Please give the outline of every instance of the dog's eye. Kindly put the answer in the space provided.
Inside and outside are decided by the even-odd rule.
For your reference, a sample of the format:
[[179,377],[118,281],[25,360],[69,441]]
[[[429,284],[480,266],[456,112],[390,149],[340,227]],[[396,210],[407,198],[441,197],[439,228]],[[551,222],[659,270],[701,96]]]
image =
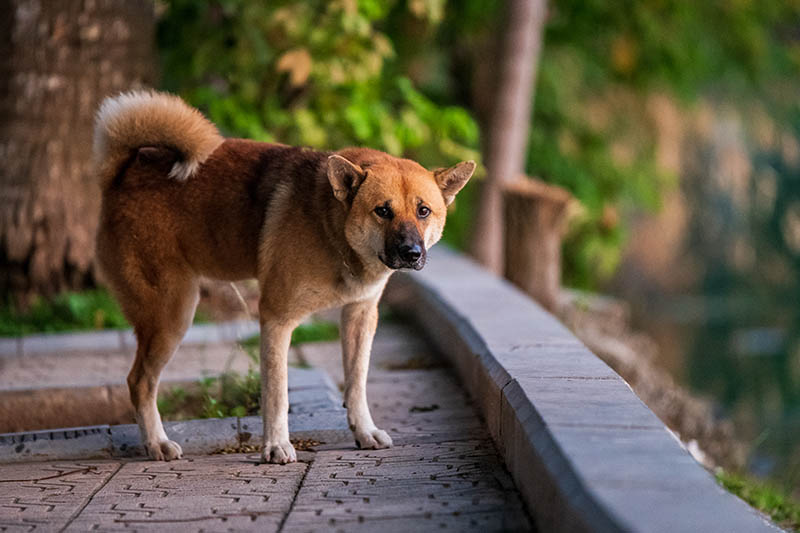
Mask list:
[[374,211],[380,218],[389,219],[393,218],[393,212],[388,206],[382,205],[375,208]]
[[419,218],[426,218],[431,212],[430,208],[424,205],[419,205],[417,213]]

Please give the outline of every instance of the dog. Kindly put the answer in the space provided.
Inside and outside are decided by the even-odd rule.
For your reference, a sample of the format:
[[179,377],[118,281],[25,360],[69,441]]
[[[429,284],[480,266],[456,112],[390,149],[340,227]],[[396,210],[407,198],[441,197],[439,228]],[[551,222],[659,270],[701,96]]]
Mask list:
[[153,91],[137,91],[105,99],[97,112],[93,149],[103,195],[97,242],[97,266],[138,338],[136,356],[127,380],[143,444],[150,459],[167,461],[182,457],[181,447],[166,435],[156,404],[159,377],[191,323],[199,297],[200,277],[232,281],[256,278],[259,284],[261,406],[264,422],[262,462],[286,464],[297,460],[288,429],[287,356],[292,330],[310,313],[341,305],[341,330],[347,419],[358,448],[377,449],[393,446],[390,436],[374,424],[367,402],[366,381],[372,342],[378,319],[378,302],[391,273],[399,269],[422,269],[428,249],[441,238],[448,206],[473,174],[475,163],[467,160],[450,168],[428,171],[416,162],[366,148],[348,148],[335,152],[223,137],[214,125],[177,96]]

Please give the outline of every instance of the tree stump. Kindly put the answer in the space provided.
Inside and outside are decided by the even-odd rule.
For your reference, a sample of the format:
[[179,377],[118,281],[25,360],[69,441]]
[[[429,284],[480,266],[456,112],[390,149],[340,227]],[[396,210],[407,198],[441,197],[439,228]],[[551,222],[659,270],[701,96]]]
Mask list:
[[529,294],[551,312],[556,311],[561,281],[561,245],[567,218],[567,208],[572,198],[570,193],[561,188],[523,177],[504,186],[505,255],[505,277]]

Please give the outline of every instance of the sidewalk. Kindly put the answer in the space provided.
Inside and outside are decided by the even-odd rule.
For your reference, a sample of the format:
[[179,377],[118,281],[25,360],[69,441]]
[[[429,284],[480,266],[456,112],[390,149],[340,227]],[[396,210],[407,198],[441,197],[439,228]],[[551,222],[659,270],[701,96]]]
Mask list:
[[[134,360],[135,340],[129,330],[59,334],[46,334],[26,337],[23,341],[16,339],[4,339],[0,346],[0,433],[59,427],[72,427],[102,424],[121,424],[133,422],[126,377]],[[192,384],[204,377],[215,377],[228,370],[244,373],[252,363],[249,356],[235,342],[258,332],[257,324],[245,320],[219,324],[192,325],[180,348],[162,373],[162,387]],[[295,350],[290,350],[290,361],[297,363]]]
[[[168,463],[133,460],[72,461],[0,465],[0,530],[17,531],[47,530],[270,531],[433,531],[510,531],[531,529],[518,494],[486,431],[453,373],[414,332],[392,323],[380,327],[370,373],[369,396],[376,423],[390,433],[396,446],[388,450],[357,450],[351,442],[323,444],[298,453],[299,463],[285,466],[257,464],[258,454],[194,456]],[[299,346],[300,359],[329,371],[337,381],[342,378],[338,343],[318,343]]]

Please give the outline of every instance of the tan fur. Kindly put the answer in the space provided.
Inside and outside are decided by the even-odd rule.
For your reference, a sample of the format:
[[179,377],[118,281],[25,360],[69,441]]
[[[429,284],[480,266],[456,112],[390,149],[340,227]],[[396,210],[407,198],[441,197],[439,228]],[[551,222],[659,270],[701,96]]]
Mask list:
[[227,280],[258,278],[260,289],[262,408],[264,419],[264,461],[286,463],[297,459],[289,440],[286,357],[292,329],[312,311],[342,305],[342,343],[346,380],[344,396],[356,442],[365,449],[391,446],[391,438],[373,423],[366,400],[366,373],[377,316],[377,303],[392,270],[403,267],[423,268],[426,250],[441,238],[448,203],[469,178],[475,165],[471,161],[434,174],[413,161],[364,148],[350,148],[334,153],[237,139],[222,140],[212,125],[176,97],[154,93],[134,93],[105,102],[100,111],[95,141],[104,193],[98,237],[98,263],[136,333],[138,343],[136,359],[127,380],[147,453],[156,460],[180,457],[180,447],[166,437],[155,403],[159,376],[189,326],[198,298],[198,281],[201,276]]
[[197,110],[187,105],[177,96],[149,91],[132,91],[105,100],[97,112],[93,147],[95,160],[100,163],[101,187],[107,187],[122,162],[130,157],[131,151],[144,146],[162,146],[171,148],[181,154],[181,160],[176,162],[169,174],[173,179],[184,180],[191,176],[196,170],[223,141],[215,126],[211,123]]

